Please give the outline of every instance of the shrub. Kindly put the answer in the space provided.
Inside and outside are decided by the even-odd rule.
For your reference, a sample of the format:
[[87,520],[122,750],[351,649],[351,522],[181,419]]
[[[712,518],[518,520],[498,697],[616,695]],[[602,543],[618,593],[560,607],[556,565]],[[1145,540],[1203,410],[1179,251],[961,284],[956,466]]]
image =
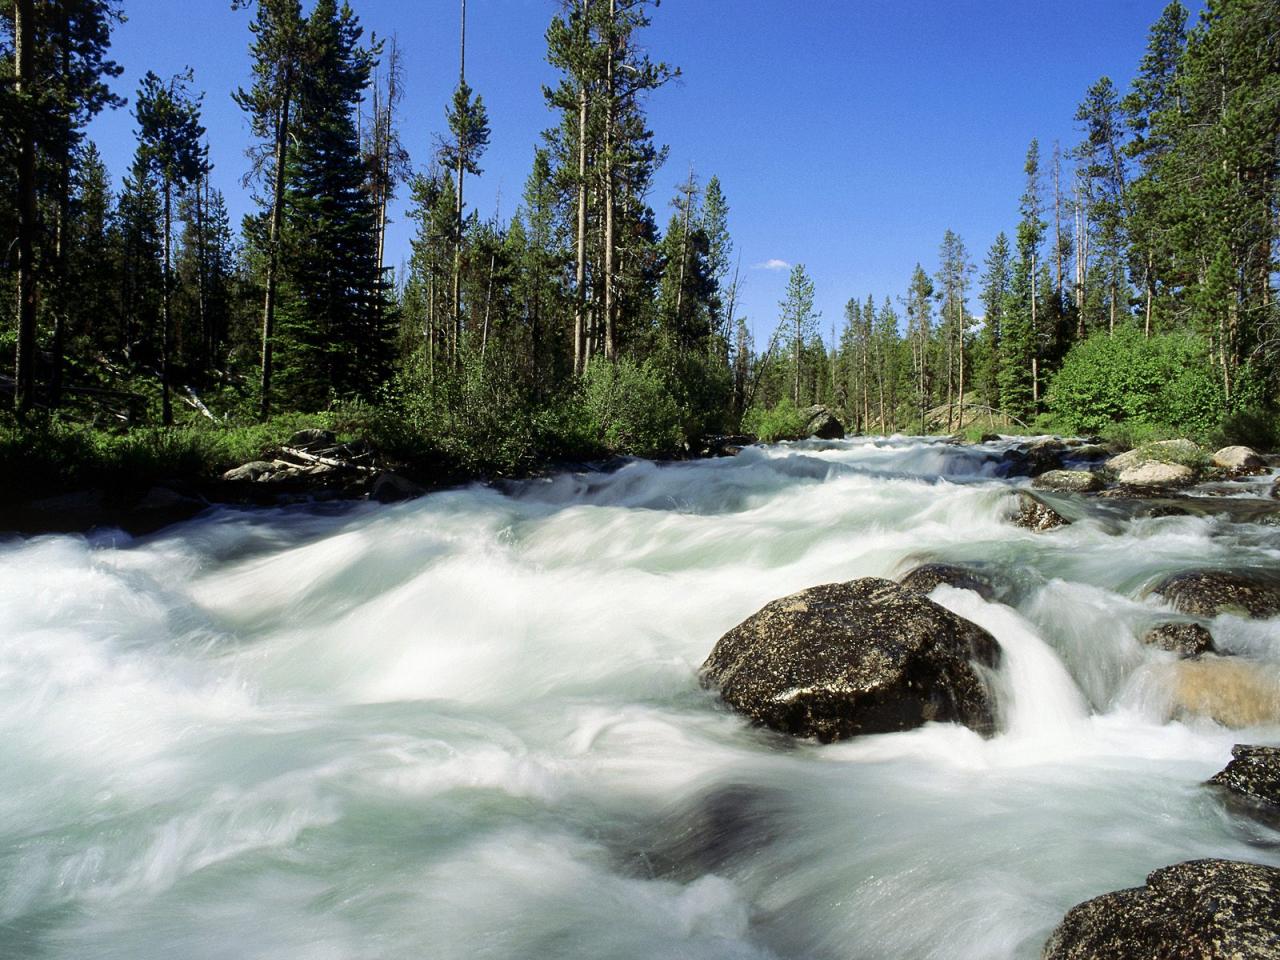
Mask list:
[[653,457],[673,454],[678,450],[682,439],[683,411],[670,394],[659,370],[648,361],[638,364],[626,357],[611,362],[602,359],[592,360],[584,373],[581,390],[581,401],[590,433],[602,446],[611,451]]
[[773,408],[754,406],[743,416],[743,429],[764,441],[769,442],[795,438],[802,435],[807,422],[804,413],[798,409],[790,398],[784,396]]
[[1205,359],[1205,347],[1197,337],[1184,334],[1169,334],[1145,338],[1138,329],[1128,325],[1118,328],[1112,336],[1100,331],[1073,346],[1052,383],[1047,400],[1052,416],[1072,431],[1103,432],[1119,423],[1141,426],[1165,425],[1176,430],[1203,435],[1218,422],[1224,411],[1222,392]]

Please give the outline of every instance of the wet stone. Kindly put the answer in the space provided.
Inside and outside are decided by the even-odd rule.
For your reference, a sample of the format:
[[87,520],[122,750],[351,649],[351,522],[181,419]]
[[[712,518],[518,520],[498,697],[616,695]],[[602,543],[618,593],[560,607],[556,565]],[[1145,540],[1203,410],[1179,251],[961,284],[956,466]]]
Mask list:
[[1143,635],[1142,642],[1147,645],[1170,652],[1176,653],[1183,657],[1194,657],[1217,651],[1210,631],[1201,624],[1186,622],[1172,622],[1158,625]]
[[1209,779],[1208,783],[1223,787],[1236,794],[1275,808],[1280,812],[1280,747],[1238,744],[1232,748],[1232,759],[1224,769]]
[[1274,573],[1207,570],[1194,570],[1169,575],[1150,588],[1150,592],[1167,600],[1180,612],[1194,616],[1213,617],[1221,613],[1232,613],[1258,619],[1264,619],[1280,615],[1280,576]]
[[1145,886],[1106,894],[1073,907],[1053,933],[1043,951],[1043,960],[1277,960],[1280,956],[1280,869],[1248,862],[1208,859],[1186,862],[1156,870],[1148,876]]
[[887,579],[864,579],[818,586],[770,603],[721,638],[701,668],[702,685],[717,688],[724,702],[761,724],[783,733],[830,742],[861,734],[911,729],[929,721],[960,722],[986,735],[994,732],[994,703],[990,692],[975,663],[994,667],[1000,656],[997,640],[980,627]]

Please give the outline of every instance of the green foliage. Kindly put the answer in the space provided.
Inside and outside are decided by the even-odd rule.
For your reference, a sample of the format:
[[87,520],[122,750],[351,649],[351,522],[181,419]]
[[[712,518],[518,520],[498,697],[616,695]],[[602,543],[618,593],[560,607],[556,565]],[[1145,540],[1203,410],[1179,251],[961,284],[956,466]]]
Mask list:
[[742,426],[744,430],[764,441],[771,442],[787,439],[792,439],[801,435],[806,425],[806,418],[790,397],[783,396],[773,407],[754,406],[743,415]]
[[1096,432],[1122,422],[1134,425],[1163,425],[1199,435],[1205,433],[1217,423],[1225,409],[1220,387],[1208,368],[1203,345],[1194,335],[1170,334],[1145,338],[1139,330],[1126,325],[1117,329],[1113,337],[1100,331],[1074,346],[1065,358],[1061,370],[1053,380],[1048,399],[1049,410],[1070,430]]
[[284,444],[296,431],[310,427],[335,428],[333,415],[287,414],[259,424],[221,425],[202,420],[175,427],[136,427],[124,433],[48,421],[20,427],[10,422],[0,426],[0,496],[18,500],[32,499],[90,487],[113,492],[138,492],[158,483],[197,483],[218,475],[236,465],[260,458]]
[[654,457],[675,454],[683,438],[681,428],[684,412],[671,395],[661,371],[650,361],[638,364],[626,357],[612,363],[599,359],[591,361],[584,373],[581,390],[581,402],[588,418],[592,435],[607,449],[614,452]]
[[1210,434],[1211,446],[1217,448],[1234,445],[1244,445],[1265,451],[1280,450],[1280,420],[1275,411],[1260,407],[1247,407],[1228,413]]

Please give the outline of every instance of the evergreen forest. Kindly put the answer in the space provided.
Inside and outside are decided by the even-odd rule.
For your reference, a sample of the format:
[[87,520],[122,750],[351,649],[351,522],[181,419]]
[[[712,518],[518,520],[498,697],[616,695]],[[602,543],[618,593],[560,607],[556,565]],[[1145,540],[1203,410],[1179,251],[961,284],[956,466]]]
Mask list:
[[[1072,431],[1144,439],[1179,434],[1275,445],[1280,375],[1280,180],[1280,7],[1275,0],[1211,0],[1197,20],[1176,0],[1151,25],[1145,52],[1128,89],[1103,76],[1079,94],[1075,143],[1028,141],[1022,194],[1008,198],[1008,226],[987,251],[969,249],[956,223],[892,291],[849,290],[843,317],[818,316],[813,277],[795,264],[776,316],[749,318],[773,335],[755,343],[738,302],[742,279],[732,231],[734,202],[713,170],[670,171],[647,114],[651,94],[680,76],[644,39],[660,8],[654,0],[568,0],[549,6],[545,57],[559,79],[544,90],[549,124],[529,150],[528,176],[514,213],[487,217],[468,202],[469,190],[483,176],[491,132],[483,91],[468,85],[463,47],[457,86],[445,104],[405,104],[403,49],[363,29],[356,0],[236,0],[253,68],[236,91],[207,91],[190,71],[122,90],[110,38],[129,10],[120,0],[15,0],[0,34],[0,342],[6,475],[44,449],[64,474],[74,460],[128,447],[133,457],[205,457],[220,469],[281,433],[312,423],[359,432],[407,465],[452,476],[519,473],[551,461],[621,454],[676,456],[697,451],[705,436],[748,433],[768,439],[790,436],[813,403],[835,410],[851,434]],[[249,157],[219,156],[218,163],[239,165],[256,211],[236,224],[209,176],[214,157],[201,119],[205,97],[232,95],[256,138]],[[127,170],[110,170],[87,132],[91,119],[110,109],[132,113],[137,150]],[[415,233],[403,270],[385,255],[389,205],[407,196]],[[402,135],[407,110],[439,118],[431,152],[411,156]]]

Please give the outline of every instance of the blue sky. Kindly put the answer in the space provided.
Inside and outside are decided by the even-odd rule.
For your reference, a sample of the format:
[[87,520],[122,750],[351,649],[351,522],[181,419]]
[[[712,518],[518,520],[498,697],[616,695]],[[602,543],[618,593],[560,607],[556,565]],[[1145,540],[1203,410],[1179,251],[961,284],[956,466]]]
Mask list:
[[[778,264],[804,263],[815,280],[826,335],[851,296],[900,296],[917,261],[932,273],[943,232],[956,230],[978,263],[998,231],[1013,231],[1027,143],[1038,136],[1046,156],[1056,138],[1067,148],[1080,138],[1071,117],[1087,86],[1104,73],[1127,85],[1166,0],[840,0],[664,0],[643,40],[653,57],[681,67],[682,78],[650,97],[651,127],[671,151],[650,202],[665,226],[675,185],[694,167],[702,181],[717,173],[731,205],[730,225],[745,279],[740,303],[761,345],[774,325],[788,272]],[[231,12],[229,0],[124,0],[128,22],[116,31],[112,55],[126,69],[115,88],[131,99],[147,68],[165,76],[191,66],[203,91],[216,185],[226,193],[235,224],[252,203],[242,186],[249,131],[229,92],[248,81],[249,12]],[[546,27],[557,5],[553,0],[470,0],[468,7],[468,80],[485,98],[493,131],[481,178],[469,182],[467,197],[486,216],[499,209],[505,219],[517,206],[538,133],[553,122],[540,91],[555,75],[544,59]],[[417,167],[426,165],[457,75],[457,0],[351,0],[367,31],[398,35],[407,73],[401,133]],[[134,150],[130,108],[98,117],[90,131],[118,179]],[[388,263],[397,264],[407,255],[409,236],[400,205],[389,233]]]

